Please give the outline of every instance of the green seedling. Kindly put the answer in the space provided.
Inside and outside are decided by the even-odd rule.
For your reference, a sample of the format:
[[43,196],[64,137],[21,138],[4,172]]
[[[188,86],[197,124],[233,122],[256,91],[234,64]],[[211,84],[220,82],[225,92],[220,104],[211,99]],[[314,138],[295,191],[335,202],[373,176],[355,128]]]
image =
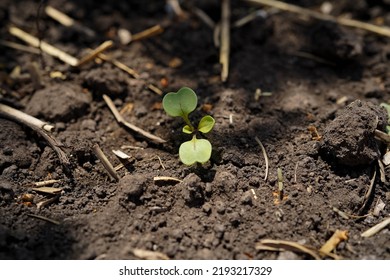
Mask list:
[[389,135],[390,133],[390,105],[387,103],[381,103],[380,106],[384,107],[386,110],[388,114],[388,123],[386,127],[386,131]]
[[171,92],[165,95],[163,99],[163,108],[167,114],[173,117],[181,117],[186,124],[182,130],[184,133],[192,135],[192,139],[181,144],[179,151],[180,160],[187,165],[191,165],[197,162],[200,163],[205,163],[210,159],[212,150],[212,144],[206,139],[201,139],[196,137],[201,133],[204,134],[210,132],[214,126],[215,120],[209,115],[204,116],[200,121],[197,127],[193,126],[189,118],[189,114],[195,110],[197,106],[197,95],[193,90],[187,87],[183,87],[177,92]]

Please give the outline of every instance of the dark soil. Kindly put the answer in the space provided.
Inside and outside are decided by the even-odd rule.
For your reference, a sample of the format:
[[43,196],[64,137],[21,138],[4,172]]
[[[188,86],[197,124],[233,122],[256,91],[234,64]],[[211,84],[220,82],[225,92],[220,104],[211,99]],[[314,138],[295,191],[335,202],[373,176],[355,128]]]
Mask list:
[[[374,138],[374,129],[385,130],[387,114],[379,105],[390,100],[390,38],[280,12],[263,19],[259,18],[242,27],[231,29],[231,62],[228,82],[220,83],[219,51],[214,47],[212,30],[190,12],[194,4],[218,21],[220,17],[220,1],[187,1],[183,7],[188,11],[186,19],[177,19],[166,11],[164,1],[98,1],[77,1],[55,0],[47,2],[93,30],[97,35],[90,36],[63,26],[46,16],[38,1],[18,1],[2,0],[0,4],[0,38],[24,44],[8,33],[8,25],[14,25],[78,57],[110,38],[116,43],[107,53],[141,73],[138,80],[107,62],[92,62],[76,69],[46,54],[40,55],[0,46],[1,102],[56,125],[53,134],[72,163],[66,168],[47,141],[31,129],[4,117],[0,118],[0,259],[134,259],[133,248],[165,253],[171,259],[308,259],[306,254],[256,250],[255,244],[262,239],[288,240],[319,248],[338,230],[348,230],[349,239],[339,244],[335,253],[346,259],[390,259],[389,229],[384,229],[370,238],[362,238],[360,234],[389,216],[390,191],[388,174],[384,183],[379,176],[378,162],[386,151],[386,147]],[[202,166],[186,167],[179,161],[178,148],[186,136],[181,133],[181,122],[166,115],[161,108],[162,97],[146,87],[153,83],[165,92],[176,91],[183,86],[192,87],[199,96],[199,107],[194,118],[210,113],[216,120],[215,129],[207,136],[214,148],[210,162]],[[390,25],[389,1],[360,1],[331,1],[334,15],[347,15],[366,22]],[[103,94],[109,95],[118,108],[131,108],[122,114],[127,121],[168,141],[163,144],[156,144],[118,124],[102,98]],[[112,180],[92,150],[94,144],[99,145],[115,167],[121,163],[111,151],[120,149],[132,157],[131,161],[118,171],[119,183]],[[116,30],[123,27],[135,33],[159,23],[166,28],[162,34],[124,46],[119,43]],[[31,183],[49,179],[61,180],[51,186],[64,189],[58,199],[40,208],[36,204],[52,196],[33,192]],[[232,1],[232,22],[246,15],[255,9],[242,1]],[[35,84],[29,71],[32,61],[42,70],[42,86]],[[317,11],[323,1],[288,1]],[[261,141],[269,157],[269,176],[265,182],[265,160],[255,136]],[[283,198],[278,193],[277,168],[282,170],[284,185]],[[375,173],[374,190],[366,203],[364,197]],[[153,181],[156,176],[169,176],[183,181]],[[256,88],[273,94],[255,99]],[[58,224],[35,218],[31,214],[55,220]],[[386,205],[381,211],[373,211],[380,201]],[[53,72],[62,73],[62,77],[52,78]]]

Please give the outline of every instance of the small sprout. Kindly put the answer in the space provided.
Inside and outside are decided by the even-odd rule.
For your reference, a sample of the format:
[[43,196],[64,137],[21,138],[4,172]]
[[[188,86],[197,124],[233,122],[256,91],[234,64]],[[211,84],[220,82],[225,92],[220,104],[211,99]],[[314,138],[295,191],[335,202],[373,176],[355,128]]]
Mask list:
[[204,116],[200,121],[197,127],[193,126],[189,119],[189,114],[195,110],[197,106],[197,95],[193,90],[187,87],[183,87],[177,92],[171,92],[165,95],[163,99],[163,108],[167,114],[173,117],[182,117],[186,124],[183,128],[181,132],[192,135],[192,139],[181,144],[179,151],[179,156],[182,162],[187,165],[191,165],[197,162],[201,163],[205,163],[211,158],[212,146],[208,140],[197,138],[197,134],[202,133],[204,134],[210,132],[214,126],[215,120],[209,115]]
[[388,116],[388,123],[386,127],[386,131],[389,135],[390,133],[390,105],[386,103],[381,103],[380,106],[386,109]]

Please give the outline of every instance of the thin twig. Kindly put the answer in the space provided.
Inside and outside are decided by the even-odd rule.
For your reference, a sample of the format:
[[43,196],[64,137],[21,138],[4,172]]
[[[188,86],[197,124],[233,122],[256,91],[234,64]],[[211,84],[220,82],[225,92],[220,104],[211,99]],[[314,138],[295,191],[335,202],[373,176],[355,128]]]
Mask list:
[[164,143],[167,141],[163,139],[154,135],[124,120],[123,116],[122,116],[116,108],[115,105],[109,96],[103,94],[103,98],[119,124],[123,125],[137,133],[138,133],[150,140],[157,143]]
[[81,31],[88,36],[91,37],[95,36],[95,32],[89,28],[79,23],[72,18],[58,10],[48,5],[45,9],[46,14],[63,25],[74,29],[78,31]]
[[110,58],[110,57],[103,53],[99,53],[98,56],[98,58],[103,59],[101,60],[107,61],[111,63],[115,66],[124,71],[130,75],[134,78],[138,79],[140,77],[138,73],[133,69],[124,64],[119,61],[115,59]]
[[376,175],[377,171],[375,166],[374,173],[371,180],[370,179],[370,184],[364,196],[364,200],[362,205],[360,209],[359,208],[359,213],[362,213],[364,210],[368,202],[373,190],[375,183]]
[[45,221],[52,223],[56,225],[60,225],[60,222],[57,221],[49,218],[38,215],[32,214],[26,214],[30,217],[31,217]]
[[[107,61],[111,63],[115,66],[122,70],[131,76],[136,79],[138,79],[141,77],[140,76],[135,70],[131,68],[119,61],[115,59],[110,58],[110,57],[103,53],[101,53],[97,56],[101,59],[105,61]],[[161,96],[163,93],[161,89],[160,89],[156,86],[152,84],[148,84],[147,87],[149,89],[153,92]]]
[[161,159],[157,154],[156,156],[158,159],[161,166],[164,170],[166,169]]
[[164,176],[158,176],[153,178],[154,182],[163,181],[167,181],[182,182],[182,180],[172,177]]
[[40,53],[41,52],[37,49],[29,46],[27,46],[20,44],[9,41],[0,40],[0,45],[6,46],[6,47],[21,51],[39,55]]
[[148,89],[149,89],[155,93],[161,96],[163,94],[162,90],[157,87],[156,86],[152,84],[149,84],[147,85]]
[[20,122],[27,123],[31,125],[49,132],[53,132],[54,126],[49,124],[34,117],[23,112],[6,105],[0,103],[0,114],[2,114],[14,118],[12,119],[16,119]]
[[0,104],[0,116],[10,119],[26,126],[30,128],[35,131],[43,137],[57,154],[62,164],[69,172],[70,162],[67,156],[61,148],[64,145],[61,143],[51,135],[46,132],[51,131],[54,127],[31,116],[20,111],[3,104]]
[[361,234],[362,237],[370,237],[374,235],[389,225],[390,225],[390,217],[388,217],[378,224],[372,227]]
[[386,176],[385,167],[381,159],[376,160],[378,161],[379,170],[380,174],[380,179],[382,183],[386,183]]
[[221,78],[222,82],[226,82],[228,77],[229,71],[229,67],[230,45],[230,0],[222,0],[222,8],[221,31],[221,39],[220,58],[220,62],[222,65]]
[[93,150],[96,156],[99,158],[109,175],[117,181],[119,181],[119,177],[114,168],[105,155],[97,143],[93,146]]
[[43,41],[41,41],[37,38],[16,27],[10,27],[9,30],[10,34],[26,42],[32,46],[37,48],[41,47],[41,50],[54,57],[56,57],[66,63],[72,66],[76,66],[78,62],[78,59],[53,46]]
[[221,42],[220,38],[221,30],[221,24],[219,23],[217,24],[216,24],[214,29],[213,32],[213,41],[214,45],[216,48],[220,48]]
[[113,45],[113,41],[109,40],[104,42],[100,45],[85,56],[79,60],[76,66],[79,67],[84,64],[92,60],[96,57],[98,57],[101,53],[109,48]]
[[154,26],[149,28],[138,33],[132,35],[132,37],[131,42],[145,39],[161,34],[164,30],[160,25],[156,25]]
[[284,180],[283,177],[282,170],[281,168],[277,168],[278,187],[278,191],[279,199],[281,202],[283,199],[284,186],[283,184]]
[[262,9],[261,9],[253,12],[234,22],[232,25],[233,28],[238,28],[243,26],[256,19],[257,18],[261,18],[265,19],[267,17],[268,13]]
[[375,25],[359,21],[346,18],[339,17],[335,17],[330,15],[307,9],[294,5],[285,3],[280,1],[270,0],[244,0],[245,2],[249,2],[254,4],[258,4],[272,7],[277,8],[281,10],[290,12],[302,15],[311,17],[319,20],[328,21],[334,22],[345,26],[352,27],[372,32],[383,36],[390,37],[390,28]]
[[195,6],[192,10],[195,15],[200,19],[208,26],[213,29],[214,29],[216,24],[215,23],[204,11],[196,7]]
[[268,176],[269,172],[269,163],[268,156],[265,149],[263,145],[257,136],[255,138],[256,141],[259,145],[262,151],[265,161],[266,170],[265,171],[264,181],[267,181]]
[[45,9],[46,14],[57,21],[61,24],[67,27],[70,27],[74,25],[75,24],[75,20],[71,18],[67,15],[56,9],[55,8],[48,5]]

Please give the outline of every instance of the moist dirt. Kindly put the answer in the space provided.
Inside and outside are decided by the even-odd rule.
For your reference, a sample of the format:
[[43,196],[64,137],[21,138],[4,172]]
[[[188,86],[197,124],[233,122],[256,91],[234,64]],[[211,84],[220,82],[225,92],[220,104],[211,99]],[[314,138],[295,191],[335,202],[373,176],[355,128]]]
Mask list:
[[[44,53],[32,53],[0,45],[0,102],[55,125],[53,135],[69,159],[70,165],[65,167],[46,139],[29,128],[5,116],[0,116],[0,259],[139,259],[134,249],[152,251],[171,259],[311,259],[310,255],[297,252],[267,251],[256,249],[256,244],[264,239],[292,241],[318,249],[338,230],[347,231],[348,239],[341,242],[333,252],[344,259],[390,259],[389,227],[366,239],[361,233],[389,217],[390,189],[388,172],[378,162],[386,152],[386,145],[375,138],[375,130],[385,131],[388,113],[379,105],[390,100],[390,39],[367,32],[309,19],[296,15],[267,9],[268,17],[259,17],[241,27],[232,27],[229,78],[225,84],[220,79],[219,52],[213,41],[213,30],[192,13],[195,6],[203,10],[217,23],[220,18],[220,1],[183,1],[184,17],[179,19],[166,9],[164,1],[93,1],[52,0],[47,3],[65,13],[94,32],[89,33],[63,26],[46,15],[38,1],[4,1],[0,3],[0,40],[25,44],[8,33],[9,26],[16,26],[79,58],[106,40],[113,40],[115,45],[104,53],[138,71],[137,79],[110,63],[97,59],[80,67],[72,67]],[[182,122],[166,115],[161,106],[163,94],[185,87],[192,87],[198,95],[199,105],[193,117],[197,118],[210,113],[216,120],[215,129],[206,136],[214,147],[209,163],[188,167],[179,162],[178,151],[180,144],[188,138],[181,132]],[[360,1],[329,1],[333,6],[331,14],[347,16],[370,23],[390,25],[389,1]],[[102,96],[108,95],[127,121],[165,140],[164,144],[158,144],[117,123]],[[161,34],[125,45],[120,44],[118,29],[128,29],[134,34],[157,24],[165,28]],[[119,181],[113,181],[92,149],[97,143],[114,167],[118,167]],[[232,23],[253,11],[254,7],[242,1],[232,1]],[[49,187],[62,188],[60,195],[35,192],[32,183],[46,180],[59,180]],[[323,1],[288,1],[318,11]],[[111,150],[121,150],[131,157],[123,163]],[[267,174],[265,157],[256,139],[262,143],[269,158]],[[283,192],[279,191],[278,168],[283,176]],[[41,80],[34,78],[34,67],[39,69]],[[162,95],[150,89],[150,84],[160,88]],[[372,193],[366,195],[372,185]]]

